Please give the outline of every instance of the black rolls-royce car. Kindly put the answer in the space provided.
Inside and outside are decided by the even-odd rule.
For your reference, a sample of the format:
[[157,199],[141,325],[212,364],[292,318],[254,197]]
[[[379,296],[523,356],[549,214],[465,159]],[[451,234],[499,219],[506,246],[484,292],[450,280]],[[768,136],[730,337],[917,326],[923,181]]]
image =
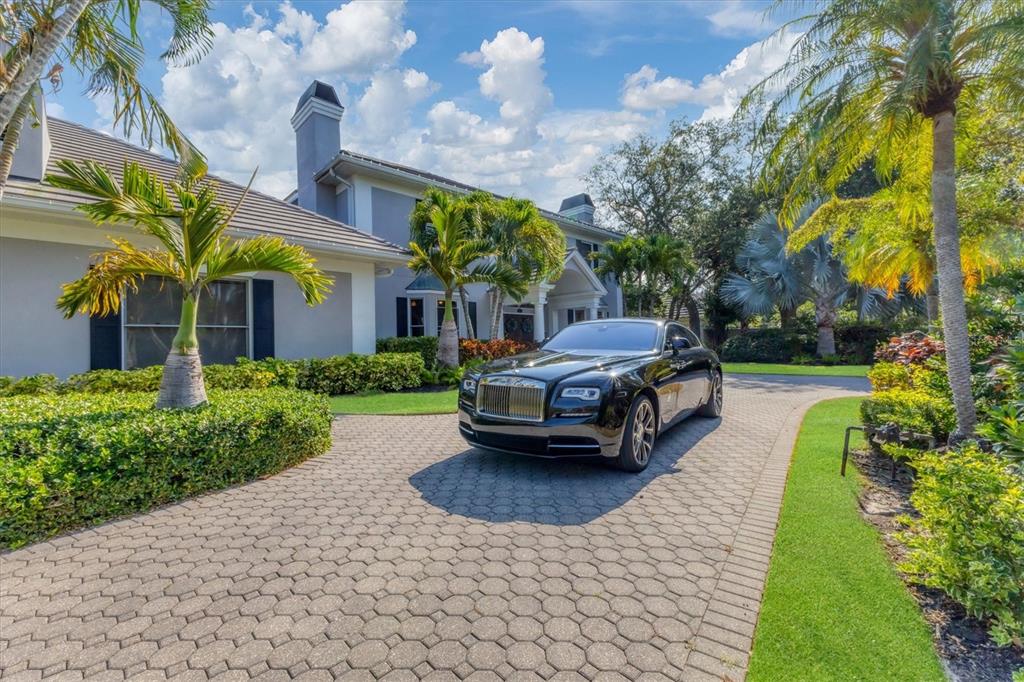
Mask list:
[[604,319],[571,324],[544,343],[539,350],[496,360],[466,374],[461,385],[459,399],[459,429],[469,444],[487,449],[545,457],[600,456],[613,459],[622,469],[637,472],[647,468],[657,435],[691,414],[717,418],[722,410],[722,369],[715,353],[703,347],[695,334],[677,322],[641,319]]

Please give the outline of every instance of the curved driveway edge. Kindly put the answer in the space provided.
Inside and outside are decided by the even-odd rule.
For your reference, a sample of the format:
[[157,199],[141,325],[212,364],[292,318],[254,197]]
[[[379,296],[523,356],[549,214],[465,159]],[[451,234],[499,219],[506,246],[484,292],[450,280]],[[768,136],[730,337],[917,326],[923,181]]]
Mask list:
[[647,471],[635,475],[581,462],[550,462],[469,450],[458,435],[455,415],[412,417],[347,417],[336,420],[331,451],[277,476],[0,555],[0,673],[5,678],[149,677],[298,679],[578,679],[603,680],[740,679],[744,674],[793,443],[804,410],[819,399],[863,393],[864,379],[746,376],[728,377],[726,410],[721,420],[691,419],[662,437]]

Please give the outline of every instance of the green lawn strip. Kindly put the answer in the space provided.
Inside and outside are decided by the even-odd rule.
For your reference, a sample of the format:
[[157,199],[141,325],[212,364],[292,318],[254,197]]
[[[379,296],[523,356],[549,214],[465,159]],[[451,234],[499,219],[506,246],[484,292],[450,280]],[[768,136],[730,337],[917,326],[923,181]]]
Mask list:
[[406,415],[453,413],[457,411],[457,398],[458,390],[454,390],[439,392],[403,392],[391,393],[377,392],[349,395],[331,396],[330,401],[332,411],[336,414],[361,414]]
[[857,423],[860,398],[842,398],[819,403],[808,411],[799,434],[790,471],[750,665],[749,680],[855,680],[944,681],[943,675],[928,631],[918,607],[896,573],[884,551],[877,531],[860,517],[856,497],[860,482],[856,472],[842,479],[838,473],[845,426]]
[[725,373],[748,374],[804,375],[809,376],[866,376],[870,366],[866,365],[841,365],[829,366],[807,365],[797,365],[766,363],[723,362],[723,369]]

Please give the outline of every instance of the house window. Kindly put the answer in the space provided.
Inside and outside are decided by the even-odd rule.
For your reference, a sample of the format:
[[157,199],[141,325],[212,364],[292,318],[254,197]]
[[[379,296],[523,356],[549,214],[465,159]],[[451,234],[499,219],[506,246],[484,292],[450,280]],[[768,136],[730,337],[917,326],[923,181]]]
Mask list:
[[586,320],[586,308],[578,308],[576,309],[568,309],[567,312],[568,324],[572,324],[572,323]]
[[[440,335],[440,332],[443,321],[445,309],[445,301],[442,299],[437,301],[437,334]],[[459,326],[459,308],[457,302],[453,300],[453,311],[457,330]]]
[[[157,277],[149,277],[139,283],[138,292],[127,292],[124,308],[124,368],[129,369],[145,367],[164,363],[180,320],[181,304],[180,288],[176,283]],[[201,359],[204,364],[231,364],[237,357],[250,355],[249,286],[247,281],[224,280],[208,284],[201,293],[197,326]]]
[[590,254],[600,251],[600,245],[582,240],[577,240],[576,243],[578,251],[584,259],[589,264],[592,269],[596,268],[598,262],[594,259],[590,258]]
[[416,337],[425,335],[424,308],[424,300],[421,298],[409,298],[409,335]]

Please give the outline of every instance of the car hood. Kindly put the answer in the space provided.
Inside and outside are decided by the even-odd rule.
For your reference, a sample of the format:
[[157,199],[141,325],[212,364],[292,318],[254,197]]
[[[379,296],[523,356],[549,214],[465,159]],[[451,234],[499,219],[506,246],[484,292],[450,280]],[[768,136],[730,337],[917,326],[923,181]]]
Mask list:
[[480,368],[481,375],[500,374],[510,374],[547,381],[559,380],[588,371],[609,369],[615,366],[653,354],[653,352],[614,352],[568,351],[537,350],[491,361]]

